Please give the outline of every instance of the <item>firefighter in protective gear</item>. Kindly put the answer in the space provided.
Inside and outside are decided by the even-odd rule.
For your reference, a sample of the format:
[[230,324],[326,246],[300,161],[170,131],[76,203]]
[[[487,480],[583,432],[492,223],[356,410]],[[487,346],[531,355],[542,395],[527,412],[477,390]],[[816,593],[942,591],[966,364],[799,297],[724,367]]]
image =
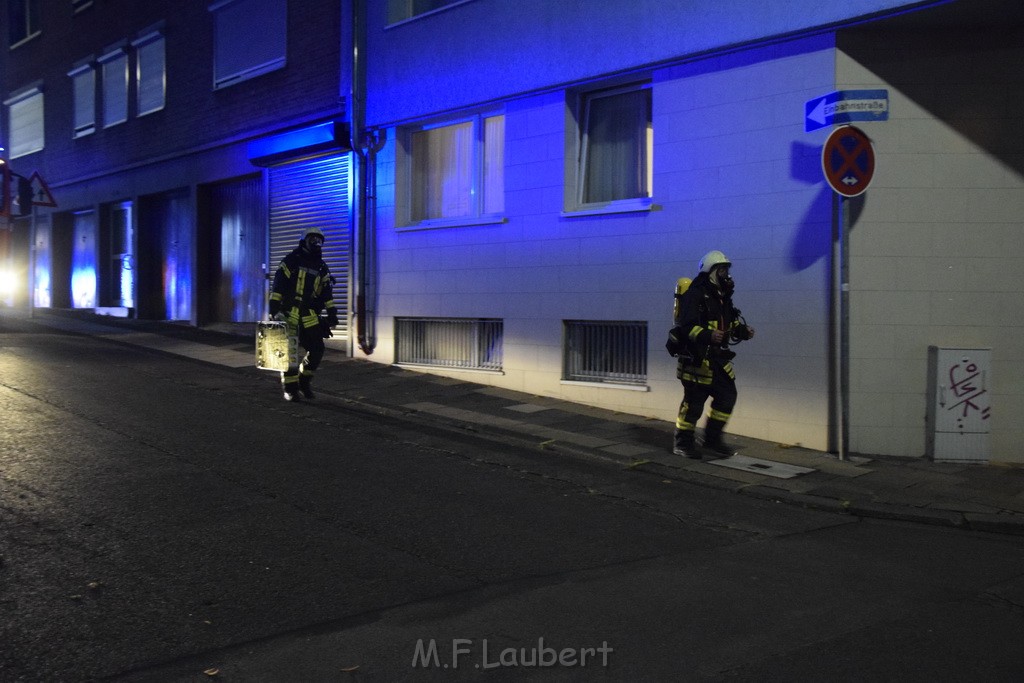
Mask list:
[[695,439],[697,421],[703,414],[707,398],[712,399],[704,433],[703,448],[717,456],[729,456],[736,452],[723,441],[723,431],[735,405],[737,394],[732,360],[736,354],[728,347],[733,343],[752,338],[755,330],[746,324],[732,302],[734,283],[730,275],[731,263],[721,251],[715,250],[706,254],[700,261],[698,274],[677,299],[675,325],[670,332],[668,346],[670,352],[678,357],[677,377],[683,382],[684,394],[677,417],[673,453],[698,460],[702,456]]
[[[281,261],[274,277],[269,303],[271,319],[285,321],[289,328],[289,334],[297,335],[299,344],[306,352],[299,364],[282,373],[282,385],[284,398],[289,401],[315,398],[310,384],[325,352],[324,336],[330,336],[330,328],[338,324],[337,309],[333,300],[332,290],[333,280],[322,256],[324,233],[316,227],[307,230],[296,248]],[[321,325],[320,311],[326,311],[325,327]]]

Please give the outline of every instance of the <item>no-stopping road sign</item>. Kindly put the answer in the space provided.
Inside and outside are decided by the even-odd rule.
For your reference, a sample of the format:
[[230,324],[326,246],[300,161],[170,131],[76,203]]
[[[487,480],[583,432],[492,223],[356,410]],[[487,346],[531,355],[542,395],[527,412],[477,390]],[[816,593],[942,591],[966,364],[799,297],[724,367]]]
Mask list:
[[869,139],[861,130],[852,126],[844,126],[835,129],[826,140],[822,152],[822,165],[825,178],[834,191],[846,197],[858,196],[866,190],[872,179],[875,167],[875,157],[873,148]]

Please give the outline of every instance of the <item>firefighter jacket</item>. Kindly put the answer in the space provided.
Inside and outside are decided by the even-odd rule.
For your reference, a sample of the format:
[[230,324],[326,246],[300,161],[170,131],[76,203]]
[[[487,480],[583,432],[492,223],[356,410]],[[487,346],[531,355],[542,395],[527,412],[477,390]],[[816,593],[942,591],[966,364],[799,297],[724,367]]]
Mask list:
[[[748,338],[747,326],[741,321],[739,311],[734,307],[730,297],[721,293],[710,281],[706,273],[700,273],[679,299],[678,314],[669,336],[668,349],[678,357],[677,377],[682,380],[706,385],[711,383],[715,369],[719,368],[731,378],[735,378],[731,361],[736,354],[728,348],[728,340]],[[727,335],[721,344],[712,344],[712,334],[713,330],[726,330]]]
[[300,242],[300,246],[287,255],[280,263],[274,277],[269,304],[269,312],[272,317],[282,312],[291,328],[313,328],[320,325],[319,312],[326,311],[329,325],[337,325],[337,312],[332,293],[332,279],[328,267],[320,257],[313,254],[303,247]]

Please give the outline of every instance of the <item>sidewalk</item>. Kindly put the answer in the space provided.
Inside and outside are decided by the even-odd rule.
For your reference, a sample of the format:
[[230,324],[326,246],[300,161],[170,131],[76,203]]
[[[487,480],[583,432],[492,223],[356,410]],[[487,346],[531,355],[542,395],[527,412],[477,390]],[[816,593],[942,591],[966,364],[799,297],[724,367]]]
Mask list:
[[[316,390],[325,398],[335,397],[355,407],[503,441],[571,456],[597,460],[661,477],[769,500],[855,516],[881,518],[1024,536],[1024,467],[935,463],[921,458],[856,457],[844,462],[829,454],[728,434],[740,454],[729,459],[696,461],[671,455],[673,424],[567,402],[340,356],[329,351],[318,373]],[[222,333],[178,324],[103,317],[68,311],[36,311],[30,321],[26,312],[0,308],[0,329],[36,325],[143,347],[255,373],[253,339],[244,325]],[[267,372],[268,391],[277,391],[276,378]]]

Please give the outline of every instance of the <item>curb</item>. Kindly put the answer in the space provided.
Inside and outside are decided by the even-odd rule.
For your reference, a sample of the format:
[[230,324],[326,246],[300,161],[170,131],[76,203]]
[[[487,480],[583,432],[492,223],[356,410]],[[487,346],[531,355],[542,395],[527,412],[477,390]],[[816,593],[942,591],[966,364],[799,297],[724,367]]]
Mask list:
[[1019,519],[1018,516],[993,513],[966,513],[964,516],[967,526],[973,530],[1012,535],[1024,535],[1024,519]]
[[394,419],[406,420],[450,432],[513,445],[535,451],[545,451],[565,456],[586,459],[671,480],[729,493],[734,493],[820,511],[863,518],[881,519],[968,530],[1024,536],[1024,516],[990,513],[965,513],[867,501],[845,500],[795,492],[762,484],[746,484],[653,461],[639,461],[559,441],[540,441],[533,435],[526,435],[510,430],[486,426],[351,397],[325,389],[323,393],[346,404],[353,409]]
[[[862,500],[850,500],[796,492],[766,484],[747,484],[655,461],[640,460],[557,440],[544,441],[535,435],[426,413],[413,409],[368,401],[363,397],[355,397],[324,388],[323,393],[341,402],[352,410],[396,420],[408,421],[448,432],[511,445],[535,452],[543,451],[593,461],[627,470],[636,470],[648,475],[720,491],[741,494],[760,499],[821,511],[864,518],[882,519],[1024,537],[1024,514],[962,512]],[[223,341],[244,339],[232,334],[214,331]],[[60,329],[87,337],[96,336],[87,331]],[[134,347],[131,342],[112,338],[107,340]],[[42,327],[53,327],[41,321],[34,321]],[[114,321],[114,327],[132,328]]]
[[794,492],[784,489],[776,488],[761,484],[762,485],[751,485],[741,489],[741,492],[752,497],[800,506],[805,508],[843,514],[848,514],[850,511],[848,502],[837,499]]
[[965,528],[964,514],[953,511],[925,509],[908,506],[887,504],[868,501],[851,501],[848,507],[849,513],[857,516],[920,523],[941,526],[960,528]]

